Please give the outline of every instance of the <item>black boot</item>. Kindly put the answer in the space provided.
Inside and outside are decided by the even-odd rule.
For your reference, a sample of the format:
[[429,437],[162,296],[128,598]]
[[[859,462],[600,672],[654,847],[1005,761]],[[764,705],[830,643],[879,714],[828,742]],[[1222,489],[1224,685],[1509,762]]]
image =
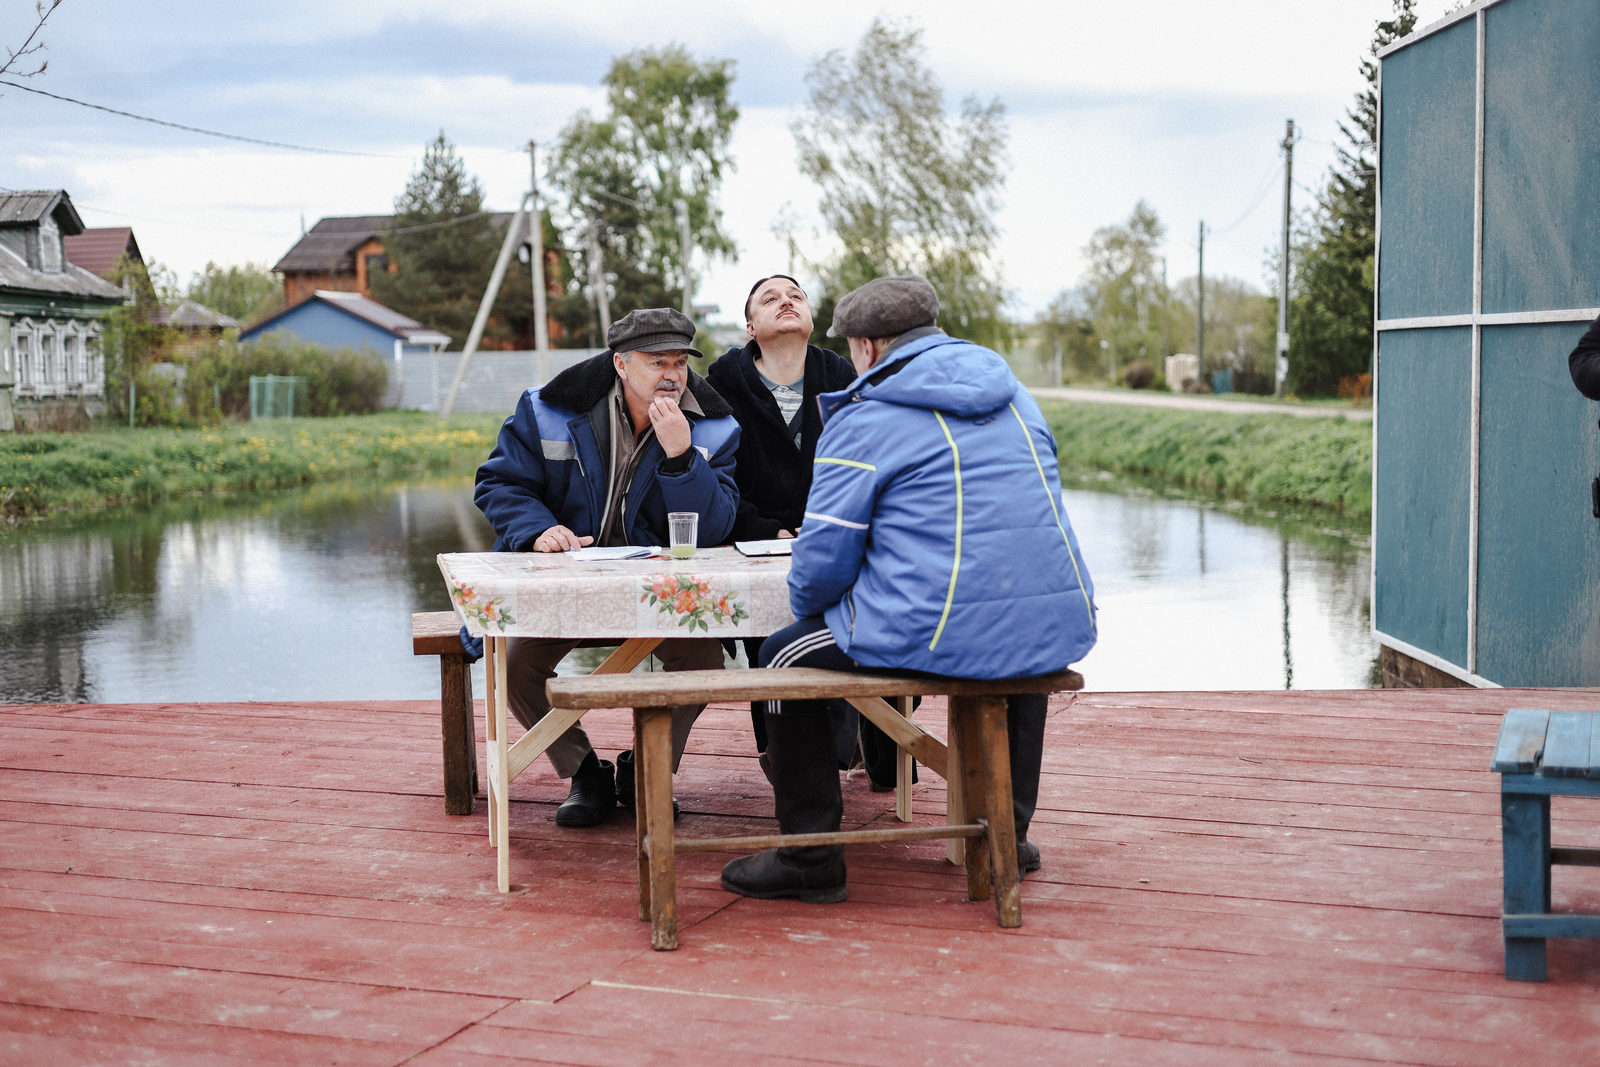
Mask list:
[[[633,750],[624,750],[618,754],[615,762],[616,776],[616,795],[618,806],[631,811],[635,806],[634,754]],[[679,805],[674,796],[672,805],[674,821],[680,817]]]
[[615,809],[617,801],[613,763],[598,760],[591,751],[573,777],[568,798],[558,807],[554,819],[558,826],[574,828],[592,827],[599,824]]
[[845,865],[841,847],[824,850],[831,854],[820,863],[804,864],[791,861],[783,854],[801,851],[796,849],[772,849],[731,861],[723,869],[721,883],[724,889],[755,899],[791,898],[811,903],[837,903],[847,898]]

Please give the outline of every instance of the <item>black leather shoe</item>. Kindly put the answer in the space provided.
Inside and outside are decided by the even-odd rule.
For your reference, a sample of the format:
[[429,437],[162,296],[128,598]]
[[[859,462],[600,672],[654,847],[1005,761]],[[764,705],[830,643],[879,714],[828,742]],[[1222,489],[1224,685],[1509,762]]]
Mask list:
[[[628,810],[633,810],[635,806],[634,767],[634,750],[625,750],[618,754],[616,761],[616,796],[618,805]],[[673,817],[676,822],[680,816],[679,805],[674,796],[673,803]]]
[[844,901],[847,896],[845,863],[840,848],[828,860],[818,865],[803,866],[786,861],[777,849],[770,850],[733,860],[723,867],[721,882],[724,889],[748,897],[759,899],[793,898],[804,902],[824,904]]
[[1034,843],[1024,839],[1017,840],[1017,862],[1019,877],[1040,869],[1042,862],[1040,848]]
[[608,761],[598,761],[597,769],[590,771],[580,771],[573,777],[568,798],[558,807],[554,820],[559,827],[584,828],[598,825],[616,808],[617,800],[613,764]]

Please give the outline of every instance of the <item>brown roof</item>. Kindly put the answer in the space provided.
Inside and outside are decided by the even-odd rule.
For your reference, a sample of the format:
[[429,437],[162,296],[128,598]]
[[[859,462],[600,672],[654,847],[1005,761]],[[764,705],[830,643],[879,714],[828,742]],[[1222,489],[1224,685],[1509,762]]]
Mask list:
[[65,236],[63,242],[66,257],[71,263],[99,276],[104,276],[115,267],[123,253],[127,253],[133,260],[142,263],[142,256],[130,227],[87,228],[80,234]]
[[392,215],[336,217],[320,219],[271,270],[281,273],[324,273],[355,270],[353,253],[370,238],[389,225]]
[[[271,269],[279,274],[355,272],[354,252],[372,237],[382,238],[385,232],[393,223],[393,215],[330,217],[319,220]],[[497,230],[505,226],[515,213],[497,212],[490,215],[491,225]]]

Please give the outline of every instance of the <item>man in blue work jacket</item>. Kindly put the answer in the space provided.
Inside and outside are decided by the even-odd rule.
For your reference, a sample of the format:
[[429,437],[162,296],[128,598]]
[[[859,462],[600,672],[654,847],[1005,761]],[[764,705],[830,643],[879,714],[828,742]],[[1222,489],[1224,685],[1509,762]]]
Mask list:
[[[563,371],[544,386],[527,390],[502,428],[494,451],[477,472],[475,500],[496,533],[496,551],[562,552],[593,544],[655,546],[669,543],[667,514],[680,511],[699,513],[697,542],[705,547],[724,543],[732,530],[739,498],[733,475],[740,428],[723,399],[687,365],[693,349],[694,323],[675,309],[634,310],[609,328],[607,351]],[[545,751],[560,777],[572,779],[569,795],[556,812],[557,825],[582,828],[600,823],[617,805],[614,764],[598,759],[585,732],[575,723]],[[511,637],[507,643],[509,706],[518,720],[529,729],[550,710],[544,685],[576,640]],[[655,653],[667,670],[722,667],[721,646],[714,638],[664,640]],[[685,706],[673,712],[673,765],[676,770],[693,723],[704,705]]]

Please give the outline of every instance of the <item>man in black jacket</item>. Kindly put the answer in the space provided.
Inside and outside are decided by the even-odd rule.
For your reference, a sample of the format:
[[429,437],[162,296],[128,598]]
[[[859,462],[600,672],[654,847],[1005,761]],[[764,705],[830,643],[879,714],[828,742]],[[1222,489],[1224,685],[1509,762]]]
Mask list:
[[709,367],[707,378],[732,408],[741,431],[735,476],[741,497],[733,535],[737,541],[793,537],[800,527],[810,483],[816,443],[823,422],[815,399],[822,393],[844,389],[857,377],[850,363],[835,353],[807,343],[814,324],[807,296],[795,280],[781,274],[758,280],[746,301],[745,312],[749,344],[729,351]]
[[1596,318],[1569,356],[1569,371],[1575,385],[1584,396],[1594,400],[1600,400],[1600,318]]
[[[857,376],[850,362],[831,351],[809,344],[814,321],[807,296],[795,278],[780,274],[762,278],[753,285],[744,307],[749,342],[741,348],[731,348],[708,369],[707,379],[729,404],[740,427],[735,476],[741,498],[732,537],[737,541],[794,537],[802,522],[822,420],[817,398],[820,394],[845,389]],[[870,779],[881,788],[893,784],[896,749],[871,723],[862,723],[863,753]],[[840,762],[848,763],[855,743],[857,718],[851,709],[839,738]],[[752,718],[759,752],[766,749],[764,713],[753,707]],[[751,639],[745,645],[753,666],[760,641]]]

